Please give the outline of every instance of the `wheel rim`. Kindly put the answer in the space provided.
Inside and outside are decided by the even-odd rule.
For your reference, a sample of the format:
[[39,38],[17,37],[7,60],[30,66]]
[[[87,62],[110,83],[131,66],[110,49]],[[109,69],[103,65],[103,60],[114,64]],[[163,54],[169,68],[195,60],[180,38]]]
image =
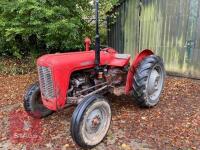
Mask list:
[[81,131],[82,131],[82,136],[85,142],[89,145],[95,145],[102,141],[106,134],[109,128],[111,119],[111,112],[109,104],[103,101],[94,104],[86,113],[84,117],[83,124]]
[[152,69],[148,79],[147,86],[148,94],[149,98],[153,101],[157,101],[159,98],[163,88],[164,78],[164,73],[162,67],[159,65],[157,65],[152,68],[154,69]]
[[105,118],[102,116],[102,112],[100,108],[96,108],[98,109],[93,110],[89,115],[87,118],[86,123],[86,129],[89,134],[93,134],[97,132],[101,127],[102,129],[103,122],[105,122]]

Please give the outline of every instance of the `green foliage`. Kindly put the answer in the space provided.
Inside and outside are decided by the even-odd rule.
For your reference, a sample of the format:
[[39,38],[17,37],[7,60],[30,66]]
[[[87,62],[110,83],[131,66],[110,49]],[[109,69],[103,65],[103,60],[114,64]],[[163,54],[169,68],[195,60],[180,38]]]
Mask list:
[[[66,49],[83,47],[83,41],[86,36],[93,36],[94,30],[94,24],[89,24],[85,18],[93,18],[93,6],[90,4],[91,0],[75,0],[71,1],[55,0],[4,0],[0,2],[0,55],[12,55],[20,59],[23,56],[30,54],[37,55],[43,53],[62,51]],[[100,5],[101,9],[101,17],[106,17],[102,15],[114,4],[116,0],[109,0],[111,1],[102,0]]]
[[[107,28],[106,21],[107,15],[106,13],[111,10],[111,8],[119,2],[119,0],[99,0],[100,4],[99,7],[99,11],[100,27],[100,31],[101,45],[107,45]],[[88,18],[88,20],[86,20],[89,25],[90,29],[91,30],[87,33],[92,37],[96,37],[95,36],[95,26],[94,19],[95,19],[94,12],[94,7],[89,7],[88,5],[87,10],[88,11],[84,11],[84,18]],[[94,6],[94,1],[92,1],[91,6]],[[95,39],[93,38],[93,42]]]
[[85,31],[84,29],[88,27],[86,23],[82,18],[81,10],[80,12],[77,8],[83,6],[78,6],[77,1],[67,2],[69,1],[39,0],[13,0],[11,1],[6,1],[0,2],[0,9],[1,13],[0,18],[0,27],[1,41],[0,39],[1,50],[5,53],[9,53],[17,57],[17,58],[21,58],[21,55],[37,50],[46,51],[46,50],[50,52],[55,51],[61,51],[68,47],[77,47],[81,46],[83,37],[84,39]]

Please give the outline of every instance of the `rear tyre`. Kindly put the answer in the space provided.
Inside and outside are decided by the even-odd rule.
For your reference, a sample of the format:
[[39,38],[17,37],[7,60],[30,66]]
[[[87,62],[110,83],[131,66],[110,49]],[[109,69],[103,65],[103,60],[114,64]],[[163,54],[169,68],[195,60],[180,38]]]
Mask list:
[[156,105],[159,101],[160,96],[162,92],[164,85],[165,71],[162,59],[158,56],[154,55],[150,55],[143,60],[136,69],[136,71],[134,75],[133,84],[133,96],[135,97],[136,101],[140,106],[147,107],[152,107]]
[[78,105],[73,114],[71,124],[71,134],[73,139],[80,147],[85,148],[90,148],[94,147],[100,143],[104,138],[108,132],[111,120],[111,110],[110,106],[108,102],[104,97],[97,95],[92,95],[94,96],[87,97]]
[[53,112],[54,111],[50,110],[44,106],[42,102],[40,89],[38,81],[37,83],[31,85],[27,90],[24,97],[24,107],[27,113],[31,116],[35,118],[43,118],[48,116],[52,114]]

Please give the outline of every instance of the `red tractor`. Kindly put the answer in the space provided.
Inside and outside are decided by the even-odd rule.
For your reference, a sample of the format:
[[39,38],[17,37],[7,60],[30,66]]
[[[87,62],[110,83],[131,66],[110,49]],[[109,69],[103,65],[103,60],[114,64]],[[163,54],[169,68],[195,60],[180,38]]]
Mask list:
[[134,97],[136,101],[140,106],[147,107],[153,107],[158,103],[164,84],[165,71],[162,59],[158,56],[154,55],[152,51],[148,50],[144,50],[138,54],[132,64],[132,65],[129,64],[130,60],[130,55],[126,54],[120,54],[112,48],[100,48],[100,42],[98,22],[98,0],[96,0],[96,35],[95,50],[90,50],[90,45],[91,41],[88,39],[85,40],[86,50],[82,52],[76,52],[60,54],[51,54],[40,57],[37,61],[39,80],[40,81],[30,86],[26,92],[24,98],[24,106],[29,115],[36,118],[41,118],[46,117],[56,111],[76,104],[77,106],[72,116],[71,123],[71,134],[73,139],[80,147],[87,148],[92,148],[101,142],[106,135],[110,125],[111,119],[111,109],[109,104],[104,95],[109,92],[113,92],[115,88],[125,87],[125,93]]

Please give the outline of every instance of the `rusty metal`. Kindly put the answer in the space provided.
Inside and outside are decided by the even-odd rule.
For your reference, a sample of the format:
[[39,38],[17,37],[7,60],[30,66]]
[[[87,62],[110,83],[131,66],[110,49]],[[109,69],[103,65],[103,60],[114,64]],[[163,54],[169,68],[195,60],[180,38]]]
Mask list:
[[110,86],[107,85],[105,86],[104,86],[86,95],[82,96],[81,95],[81,99],[80,97],[77,102],[78,104],[86,97],[88,97],[103,91],[104,90]]
[[78,96],[80,96],[80,94],[88,91],[96,88],[100,86],[106,85],[108,83],[106,82],[99,84],[91,87],[78,92],[77,93]]
[[[86,97],[90,96],[94,94],[96,94],[103,91],[105,89],[110,86],[107,82],[106,82],[99,84],[89,88],[83,90],[78,92],[74,97],[68,97],[67,100],[67,104],[78,104]],[[99,88],[95,90],[94,91],[89,93],[85,95],[80,94],[88,91],[89,91],[93,89],[96,89],[94,88]],[[103,87],[100,87],[101,86]]]

